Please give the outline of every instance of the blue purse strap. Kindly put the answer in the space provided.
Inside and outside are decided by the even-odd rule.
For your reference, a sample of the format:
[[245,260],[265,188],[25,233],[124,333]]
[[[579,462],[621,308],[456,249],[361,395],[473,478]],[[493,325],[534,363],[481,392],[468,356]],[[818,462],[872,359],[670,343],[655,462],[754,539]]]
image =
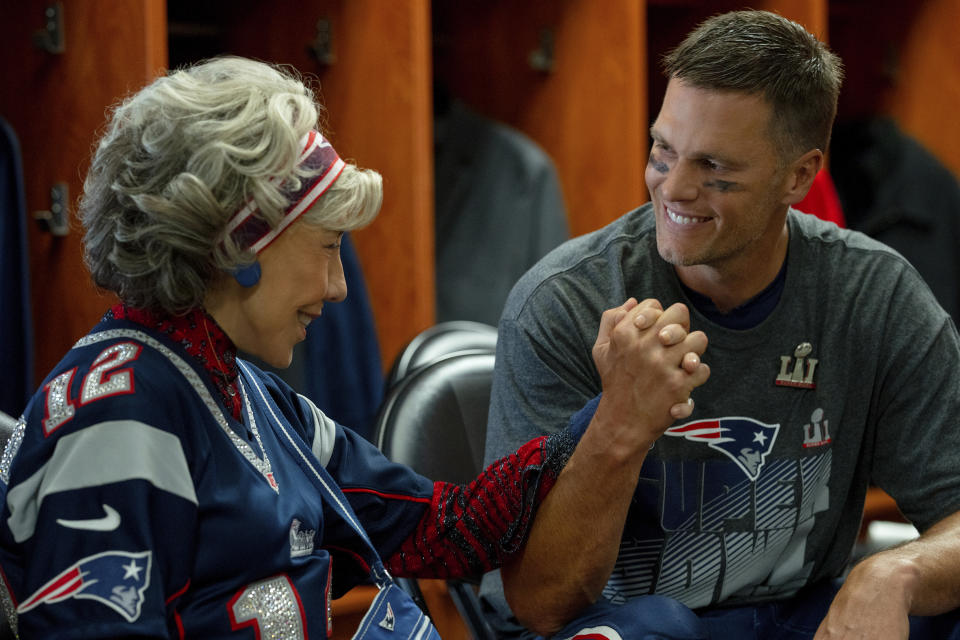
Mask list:
[[321,492],[327,502],[339,517],[348,523],[365,545],[361,555],[370,567],[370,573],[374,583],[381,589],[393,582],[392,578],[386,570],[367,533],[360,523],[346,497],[333,478],[323,466],[314,463],[312,452],[308,455],[281,418],[279,409],[269,394],[265,392],[256,377],[251,374],[245,362],[237,361],[245,375],[245,381],[252,386],[278,428],[282,437],[279,438],[289,451],[311,481]]
[[406,593],[396,586],[383,564],[370,539],[338,484],[322,465],[315,464],[315,457],[305,452],[302,444],[291,434],[290,429],[280,418],[280,412],[272,398],[263,389],[244,363],[240,362],[246,381],[252,385],[282,435],[279,439],[292,454],[313,484],[318,488],[339,517],[350,524],[364,545],[361,555],[370,567],[370,576],[380,591],[371,604],[352,640],[442,640],[430,619],[413,601]]

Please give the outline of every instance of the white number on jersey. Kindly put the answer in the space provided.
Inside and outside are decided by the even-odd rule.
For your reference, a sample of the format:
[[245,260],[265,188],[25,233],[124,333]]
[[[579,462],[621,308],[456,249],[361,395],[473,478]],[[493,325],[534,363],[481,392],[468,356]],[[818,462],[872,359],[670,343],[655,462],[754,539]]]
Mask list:
[[[104,349],[94,361],[92,367],[83,379],[79,400],[81,406],[105,397],[134,392],[134,373],[129,369],[115,370],[119,367],[137,358],[142,347],[132,342],[122,342]],[[43,422],[44,432],[47,436],[74,417],[75,407],[70,395],[71,383],[77,368],[73,368],[56,376],[45,386],[46,396],[46,417]]]
[[280,575],[253,583],[235,595],[228,604],[232,627],[236,629],[250,625],[256,625],[258,638],[280,640],[304,640],[306,626],[299,595],[286,575]]

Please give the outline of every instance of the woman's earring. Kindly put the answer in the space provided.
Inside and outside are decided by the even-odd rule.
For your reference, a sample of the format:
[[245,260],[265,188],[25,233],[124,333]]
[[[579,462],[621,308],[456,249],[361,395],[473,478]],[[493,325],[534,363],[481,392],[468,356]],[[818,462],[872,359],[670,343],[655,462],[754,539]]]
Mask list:
[[251,287],[257,284],[261,276],[261,268],[258,261],[254,261],[252,264],[240,267],[233,271],[233,276],[240,285],[244,287]]

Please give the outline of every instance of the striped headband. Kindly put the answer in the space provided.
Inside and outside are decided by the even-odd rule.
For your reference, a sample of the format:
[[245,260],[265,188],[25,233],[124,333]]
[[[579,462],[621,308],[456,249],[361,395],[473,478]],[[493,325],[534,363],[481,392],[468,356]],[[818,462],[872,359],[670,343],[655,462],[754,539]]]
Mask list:
[[302,149],[297,162],[297,166],[316,171],[315,176],[302,180],[299,189],[283,191],[290,203],[281,221],[275,228],[271,228],[268,222],[255,215],[259,209],[252,199],[231,218],[226,227],[226,233],[242,248],[248,248],[259,254],[281,233],[313,205],[339,177],[345,164],[330,143],[317,131],[311,130],[301,138]]

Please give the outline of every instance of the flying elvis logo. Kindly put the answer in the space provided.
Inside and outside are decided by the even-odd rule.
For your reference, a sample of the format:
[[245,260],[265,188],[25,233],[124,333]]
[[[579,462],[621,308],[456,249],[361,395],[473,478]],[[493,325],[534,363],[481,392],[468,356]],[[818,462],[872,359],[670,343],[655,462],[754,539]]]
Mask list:
[[100,602],[115,610],[129,622],[133,622],[139,618],[145,592],[149,585],[152,551],[135,553],[120,551],[108,551],[84,558],[52,579],[26,600],[16,609],[20,615],[43,603],[55,603],[69,598],[90,599]]
[[700,420],[672,427],[665,432],[666,436],[682,437],[689,441],[706,443],[712,448],[725,454],[735,462],[750,480],[756,480],[768,454],[772,450],[780,425],[776,424],[766,424],[746,417],[726,417],[715,419]]

